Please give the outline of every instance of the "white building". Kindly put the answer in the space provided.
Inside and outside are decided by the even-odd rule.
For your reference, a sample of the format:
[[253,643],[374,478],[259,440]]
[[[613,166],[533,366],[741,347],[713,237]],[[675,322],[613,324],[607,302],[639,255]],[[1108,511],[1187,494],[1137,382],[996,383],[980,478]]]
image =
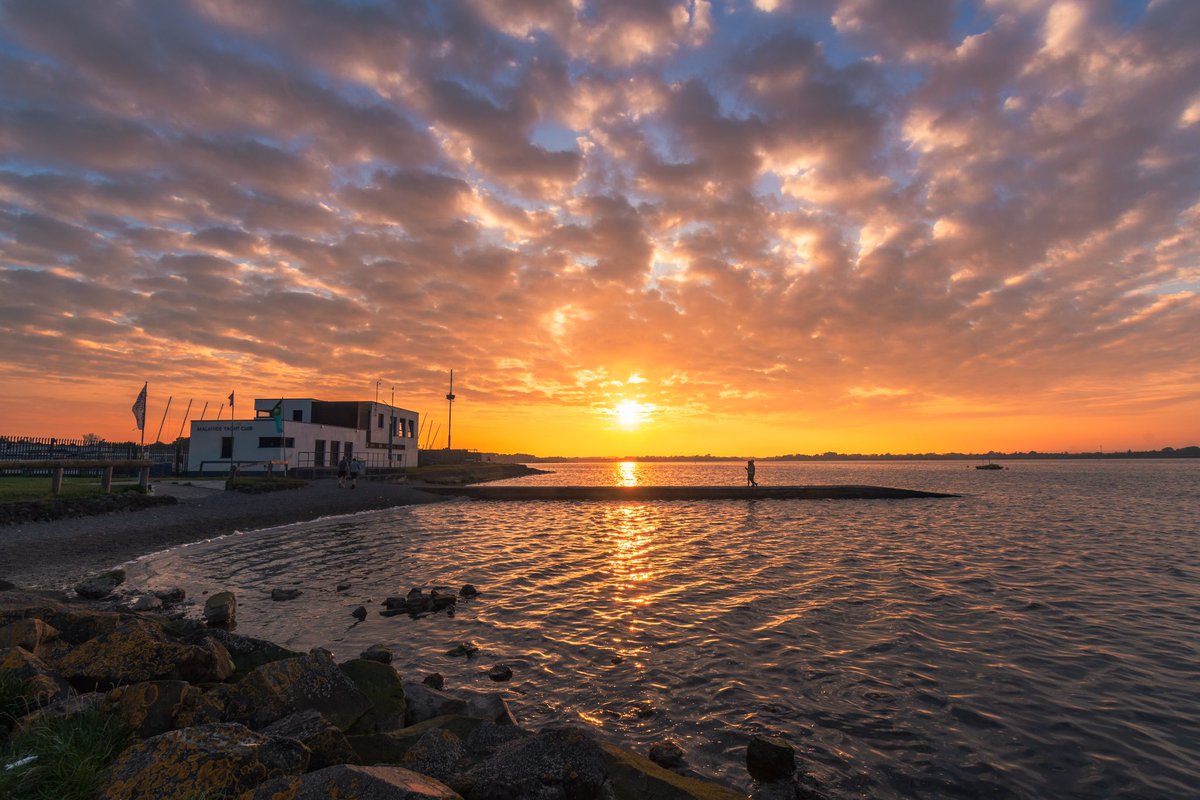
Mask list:
[[[252,419],[191,421],[187,470],[191,473],[214,472],[226,473],[234,463],[243,471],[265,471],[270,463],[278,471],[284,463],[288,469],[334,467],[344,455],[358,456],[370,469],[417,467],[418,461],[419,414],[380,402],[362,401],[328,402],[305,398],[284,399],[256,399],[254,405],[256,416]],[[281,407],[278,422],[272,414],[276,404]]]

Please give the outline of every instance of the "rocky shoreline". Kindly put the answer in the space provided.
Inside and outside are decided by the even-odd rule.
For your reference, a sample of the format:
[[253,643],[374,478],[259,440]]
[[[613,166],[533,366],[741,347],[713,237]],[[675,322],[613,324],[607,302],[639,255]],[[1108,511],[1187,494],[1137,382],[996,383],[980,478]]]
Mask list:
[[[601,739],[591,729],[552,725],[536,731],[522,728],[500,693],[446,688],[439,675],[401,676],[390,666],[392,651],[379,644],[353,658],[338,663],[327,649],[296,653],[266,641],[238,635],[226,627],[236,615],[236,599],[209,597],[203,620],[170,619],[181,593],[159,593],[166,608],[153,615],[104,609],[105,598],[122,580],[119,571],[82,581],[76,598],[95,597],[89,604],[6,586],[0,593],[0,677],[6,685],[20,684],[22,709],[10,737],[50,720],[98,714],[129,735],[103,776],[98,796],[111,799],[192,797],[286,800],[308,798],[461,798],[465,800],[572,799],[737,798],[745,795],[687,774],[679,747],[665,741],[643,756]],[[757,736],[746,743],[747,768],[755,781],[754,798],[821,798],[796,766],[792,747],[778,739]],[[0,784],[36,767],[36,758],[12,752]],[[397,595],[395,607],[437,603],[438,593]],[[462,587],[455,595],[472,596],[475,587]],[[492,679],[505,680],[502,669]]]

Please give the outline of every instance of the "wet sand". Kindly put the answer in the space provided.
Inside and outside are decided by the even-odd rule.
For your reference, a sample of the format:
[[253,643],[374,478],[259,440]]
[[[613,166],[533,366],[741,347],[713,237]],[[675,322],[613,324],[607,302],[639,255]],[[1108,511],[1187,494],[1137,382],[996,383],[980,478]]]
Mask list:
[[176,496],[178,503],[141,510],[0,527],[0,579],[28,588],[61,589],[74,585],[79,579],[156,551],[237,531],[245,531],[305,521],[321,517],[438,501],[436,497],[411,486],[360,480],[356,489],[339,489],[335,479],[319,479],[297,489],[255,495],[224,491],[220,481],[197,481],[191,486],[164,482],[155,484],[155,494]]

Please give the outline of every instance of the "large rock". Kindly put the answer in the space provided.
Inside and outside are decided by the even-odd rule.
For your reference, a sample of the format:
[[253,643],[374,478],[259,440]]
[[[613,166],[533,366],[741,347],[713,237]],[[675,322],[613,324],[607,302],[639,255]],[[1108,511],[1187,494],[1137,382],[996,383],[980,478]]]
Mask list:
[[747,769],[751,776],[760,781],[775,781],[787,778],[795,771],[795,755],[794,748],[782,738],[776,737],[754,736],[747,746]]
[[93,610],[77,604],[68,604],[40,594],[22,591],[0,592],[0,627],[19,620],[32,618],[41,620],[58,631],[59,638],[71,644],[78,644],[103,634],[114,631],[122,618],[114,612]]
[[272,778],[302,774],[308,766],[309,752],[305,746],[293,739],[260,735],[238,724],[216,723],[167,732],[135,744],[124,751],[113,765],[109,779],[100,795],[107,800],[165,800],[171,798],[237,796]]
[[448,783],[462,766],[467,754],[462,739],[452,732],[443,728],[427,730],[404,755],[401,765],[412,770]]
[[532,736],[515,740],[499,746],[490,758],[474,766],[464,774],[455,777],[455,786],[462,786],[467,800],[507,800],[511,798],[543,798],[547,800],[597,800],[605,796],[608,777],[605,756],[599,745],[581,729],[571,727],[547,728]]
[[516,720],[504,697],[500,693],[469,690],[464,689],[455,693],[460,696],[466,701],[466,715],[494,722],[503,725],[517,725]]
[[223,591],[210,596],[205,603],[202,615],[207,625],[215,627],[226,627],[233,628],[236,624],[236,598],[233,592]]
[[53,655],[54,645],[59,643],[59,633],[54,627],[36,618],[27,618],[17,620],[0,628],[0,650],[19,646],[40,658],[45,658]]
[[457,739],[469,741],[476,728],[486,724],[482,720],[459,716],[441,716],[401,729],[384,733],[364,734],[350,734],[348,739],[357,756],[358,762],[364,764],[404,763],[408,753],[429,731],[440,730],[453,734]]
[[343,732],[331,723],[318,711],[308,709],[288,716],[264,728],[263,735],[280,736],[295,739],[305,745],[311,752],[309,768],[314,770],[338,764],[351,763],[356,762],[356,755]]
[[204,646],[190,645],[170,640],[159,626],[143,621],[132,621],[121,625],[114,631],[83,643],[59,659],[57,667],[60,674],[78,688],[89,690],[145,681],[172,679],[183,679],[195,682],[224,680],[233,674],[233,664],[227,652],[216,641]]
[[125,571],[120,569],[113,569],[88,578],[76,585],[75,590],[80,596],[90,599],[101,599],[110,595],[114,589],[125,581],[126,575]]
[[281,778],[264,783],[252,793],[243,796],[242,800],[328,800],[333,797],[342,800],[462,800],[461,796],[437,780],[397,766],[358,766],[340,765],[318,770],[298,778]]
[[734,791],[720,785],[681,775],[666,769],[641,756],[609,743],[601,742],[600,746],[604,753],[613,798],[617,800],[745,800],[746,795]]
[[194,697],[202,692],[185,681],[149,681],[116,688],[109,693],[106,702],[120,717],[124,725],[136,738],[147,739],[179,727],[178,718],[185,709],[195,702]]
[[339,667],[368,699],[370,707],[353,725],[350,730],[354,733],[369,733],[391,730],[404,727],[406,718],[406,700],[403,682],[395,670],[388,664],[366,659],[354,659],[344,663]]
[[201,644],[208,638],[220,643],[229,653],[233,660],[235,667],[234,679],[247,674],[261,665],[281,660],[299,657],[302,653],[290,650],[268,641],[238,634],[221,628],[206,628],[197,623],[193,623],[194,627],[189,628],[185,640],[191,643]]
[[466,701],[421,683],[406,681],[403,684],[407,705],[406,720],[410,726],[438,716],[449,715],[467,716],[467,705]]
[[245,723],[257,730],[290,714],[307,709],[317,710],[341,730],[346,730],[371,707],[370,701],[334,662],[329,653],[318,651],[310,654],[265,664],[255,669],[238,683],[230,688],[225,698],[228,718]]

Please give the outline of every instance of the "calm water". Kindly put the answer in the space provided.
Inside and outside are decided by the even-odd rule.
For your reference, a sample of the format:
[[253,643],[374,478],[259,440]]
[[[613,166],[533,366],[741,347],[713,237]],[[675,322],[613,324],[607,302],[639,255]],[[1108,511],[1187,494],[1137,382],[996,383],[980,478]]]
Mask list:
[[[750,788],[743,764],[745,739],[758,731],[783,734],[795,744],[808,770],[834,797],[1196,797],[1200,772],[1200,461],[1010,463],[1005,471],[978,471],[961,462],[829,464],[759,463],[763,484],[873,484],[964,493],[960,500],[822,501],[448,503],[344,517],[233,536],[160,554],[139,564],[130,579],[145,586],[182,585],[192,597],[224,588],[239,594],[239,631],[304,649],[320,644],[347,658],[377,641],[392,646],[406,678],[441,671],[449,685],[504,690],[521,722],[533,726],[563,718],[581,722],[637,749],[670,737],[686,750],[692,770],[739,788]],[[741,464],[566,465],[515,483],[612,483],[697,484],[745,482]],[[450,616],[379,618],[374,605],[413,586],[468,583],[485,592]],[[474,660],[447,657],[445,649],[465,639],[482,648]],[[271,587],[300,586],[304,596],[287,604],[270,602]],[[484,671],[502,661],[515,670],[510,684],[491,684]],[[348,615],[359,602],[373,611],[362,625]],[[354,588],[339,595],[334,586],[346,579]]]

